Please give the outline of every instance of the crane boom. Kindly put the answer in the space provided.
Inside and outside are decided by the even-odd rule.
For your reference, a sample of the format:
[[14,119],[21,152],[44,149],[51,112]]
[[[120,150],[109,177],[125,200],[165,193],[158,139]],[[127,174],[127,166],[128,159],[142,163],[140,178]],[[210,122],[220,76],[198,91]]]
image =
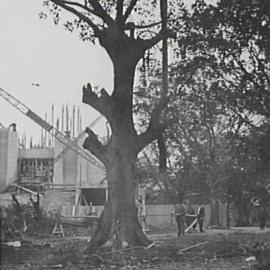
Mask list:
[[[69,143],[68,144],[55,158],[53,161],[53,163],[57,163],[68,151],[70,148],[72,146],[78,143],[86,134],[85,130],[84,132],[83,130],[78,136]],[[91,128],[97,124],[97,122],[101,120],[102,119],[102,115],[100,115],[87,127],[90,128]]]
[[21,112],[27,116],[36,123],[50,133],[59,141],[66,146],[66,148],[70,149],[103,171],[105,171],[105,169],[103,165],[97,160],[89,154],[83,149],[79,146],[78,146],[76,142],[73,143],[73,141],[51,125],[35,113],[32,110],[6,91],[1,88],[0,89],[0,96],[3,98],[14,107]]
[[[68,152],[71,146],[76,144],[86,135],[86,131],[82,131],[76,138],[69,142],[59,154],[50,162],[50,166],[44,171],[45,174],[50,171],[52,166],[56,164],[58,161],[62,159],[64,155]],[[103,116],[101,115],[99,115],[88,127],[88,128],[92,128],[94,126],[101,120]]]

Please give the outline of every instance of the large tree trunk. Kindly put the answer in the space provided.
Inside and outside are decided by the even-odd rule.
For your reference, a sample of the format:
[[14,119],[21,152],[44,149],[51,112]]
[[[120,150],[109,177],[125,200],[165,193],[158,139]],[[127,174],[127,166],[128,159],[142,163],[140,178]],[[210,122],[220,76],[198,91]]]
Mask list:
[[150,242],[142,231],[141,227],[138,221],[137,215],[137,211],[135,203],[135,193],[136,187],[134,175],[136,156],[127,149],[115,146],[115,150],[112,154],[111,159],[111,166],[107,168],[108,170],[108,187],[109,197],[104,209],[103,213],[99,221],[98,227],[96,232],[90,243],[89,251],[94,250],[107,242],[108,242],[115,248],[124,248],[130,246],[147,246]]
[[161,112],[168,103],[167,95],[162,95],[151,114],[148,127],[145,131],[138,135],[135,130],[133,120],[133,88],[136,65],[143,57],[146,51],[154,46],[163,39],[176,36],[165,27],[166,21],[166,5],[163,6],[162,20],[164,20],[162,30],[151,38],[143,39],[134,35],[135,25],[127,20],[138,2],[132,0],[130,4],[124,5],[124,1],[116,1],[116,18],[111,17],[110,11],[97,1],[90,1],[85,5],[68,1],[50,0],[55,4],[74,14],[81,21],[86,23],[93,31],[93,36],[97,38],[101,46],[105,49],[113,63],[114,71],[114,88],[111,95],[104,88],[97,94],[92,88],[90,83],[83,87],[83,102],[89,105],[103,115],[108,121],[112,131],[112,135],[107,145],[102,145],[97,136],[90,128],[85,129],[88,135],[83,146],[99,159],[105,165],[107,173],[109,197],[99,222],[97,231],[91,242],[91,247],[95,248],[112,239],[115,246],[119,247],[139,245],[145,245],[149,242],[143,233],[137,219],[137,212],[135,204],[135,187],[134,170],[137,154],[147,145],[159,137],[162,132],[167,128],[168,123],[159,123],[159,117]]
[[211,194],[210,197],[210,203],[211,211],[210,224],[208,225],[213,226],[221,226],[219,215],[219,202],[215,195],[216,194]]
[[90,243],[88,251],[90,252],[106,243],[111,245],[115,248],[123,248],[131,246],[147,246],[150,242],[144,234],[138,221],[137,212],[135,201],[136,186],[135,177],[135,169],[138,150],[136,143],[138,136],[134,128],[132,113],[132,103],[134,74],[136,65],[129,61],[126,56],[123,61],[114,61],[114,85],[115,89],[112,96],[113,105],[111,109],[109,117],[112,130],[112,135],[106,147],[105,154],[105,165],[107,173],[108,185],[108,200],[105,205],[104,210],[98,224],[97,230]]
[[250,225],[249,218],[249,212],[246,205],[244,203],[240,203],[236,205],[237,210],[238,214],[237,222],[235,226],[237,227],[241,227],[248,226]]

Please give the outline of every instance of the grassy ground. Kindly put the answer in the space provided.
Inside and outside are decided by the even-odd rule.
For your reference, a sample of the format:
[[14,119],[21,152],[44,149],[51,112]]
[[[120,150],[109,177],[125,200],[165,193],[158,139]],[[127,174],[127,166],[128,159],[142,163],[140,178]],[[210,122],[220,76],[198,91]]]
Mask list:
[[[69,270],[108,269],[157,269],[164,270],[181,269],[206,270],[228,269],[232,270],[245,269],[270,270],[269,256],[270,252],[270,229],[263,232],[256,229],[250,228],[239,230],[211,230],[207,231],[203,234],[197,233],[192,233],[180,238],[176,237],[174,232],[159,232],[148,236],[155,242],[154,246],[148,249],[139,248],[127,250],[122,252],[116,252],[112,253],[108,250],[100,250],[94,255],[90,256],[84,253],[89,241],[88,237],[73,238],[75,237],[57,238],[38,238],[33,236],[24,238],[21,247],[15,248],[4,245],[1,246],[1,269],[8,270],[69,269]],[[203,245],[181,252],[182,248],[183,249],[199,243],[204,243]],[[246,262],[246,258],[251,256],[256,256],[256,261],[250,262]]]

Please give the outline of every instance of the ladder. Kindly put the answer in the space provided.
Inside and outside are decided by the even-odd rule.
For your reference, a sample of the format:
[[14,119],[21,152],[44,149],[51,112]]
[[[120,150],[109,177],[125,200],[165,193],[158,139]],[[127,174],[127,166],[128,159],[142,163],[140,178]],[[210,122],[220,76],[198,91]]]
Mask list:
[[65,153],[70,149],[94,165],[98,168],[105,172],[105,169],[103,165],[96,159],[79,146],[77,143],[81,137],[82,138],[85,134],[85,131],[80,134],[80,138],[74,142],[73,141],[51,125],[35,113],[32,110],[6,91],[1,88],[0,89],[0,96],[3,98],[14,107],[19,111],[28,117],[48,132],[64,145],[67,147],[57,156],[57,160],[60,160]]

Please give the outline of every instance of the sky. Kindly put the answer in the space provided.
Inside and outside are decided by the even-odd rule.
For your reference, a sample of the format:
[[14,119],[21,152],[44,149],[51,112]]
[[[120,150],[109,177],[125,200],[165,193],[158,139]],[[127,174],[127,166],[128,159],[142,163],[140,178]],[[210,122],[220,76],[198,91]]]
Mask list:
[[[0,1],[0,87],[12,94],[39,115],[44,117],[45,113],[51,114],[52,102],[55,107],[55,115],[61,116],[61,108],[63,104],[78,105],[81,107],[83,121],[81,126],[85,127],[99,115],[92,109],[88,105],[82,104],[82,85],[89,82],[93,85],[98,85],[110,91],[112,90],[112,65],[110,60],[105,52],[100,46],[91,44],[90,42],[82,42],[79,38],[77,33],[71,33],[65,30],[62,25],[55,26],[51,17],[45,19],[39,19],[39,13],[46,10],[42,5],[42,0],[15,0],[7,1]],[[32,135],[37,143],[40,137],[40,127],[14,108],[0,97],[0,123],[7,127],[12,123],[16,123],[20,137],[23,133],[27,133],[28,141]],[[96,133],[103,132],[104,121],[101,121],[96,128]]]

